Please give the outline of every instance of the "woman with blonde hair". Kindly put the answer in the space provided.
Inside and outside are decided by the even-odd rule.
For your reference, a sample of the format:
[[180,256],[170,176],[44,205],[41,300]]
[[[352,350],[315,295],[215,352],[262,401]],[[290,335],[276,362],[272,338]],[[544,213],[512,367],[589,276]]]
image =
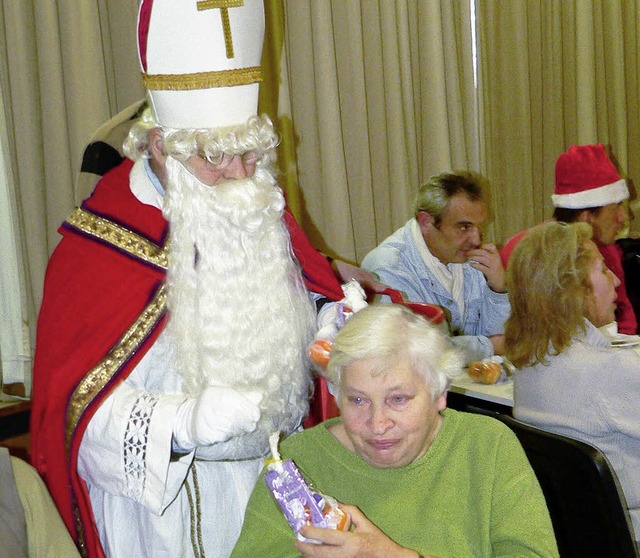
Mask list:
[[638,542],[640,538],[640,436],[640,355],[632,348],[614,348],[610,338],[598,329],[614,321],[617,278],[606,266],[591,236],[591,227],[585,223],[566,224],[558,222],[549,222],[532,229],[517,246],[509,262],[507,281],[512,312],[505,326],[506,355],[517,368],[514,391],[514,417],[546,430],[584,441],[598,448],[606,455],[617,474],[624,492]]

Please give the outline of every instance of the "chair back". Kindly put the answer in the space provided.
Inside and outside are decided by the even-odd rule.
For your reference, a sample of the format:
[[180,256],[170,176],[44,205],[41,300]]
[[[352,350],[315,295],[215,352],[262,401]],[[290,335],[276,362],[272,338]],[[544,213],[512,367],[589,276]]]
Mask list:
[[625,499],[614,471],[603,453],[589,444],[535,428],[506,415],[496,415],[497,419],[509,426],[521,443],[542,488],[552,521],[561,558],[580,557],[626,557],[635,558],[639,556]]
[[616,240],[616,244],[622,249],[622,264],[624,275],[626,292],[635,313],[636,317],[640,316],[640,239],[636,238],[624,238]]

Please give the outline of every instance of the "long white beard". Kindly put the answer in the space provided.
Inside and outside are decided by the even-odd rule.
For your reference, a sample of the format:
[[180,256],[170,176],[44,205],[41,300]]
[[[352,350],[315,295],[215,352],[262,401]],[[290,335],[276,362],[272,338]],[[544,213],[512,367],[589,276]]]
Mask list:
[[170,157],[167,161],[168,183],[164,212],[170,223],[170,264],[167,276],[169,318],[167,329],[174,363],[183,378],[185,392],[195,397],[206,385],[221,385],[262,391],[261,418],[256,432],[228,441],[223,452],[225,458],[253,457],[268,452],[268,436],[275,431],[292,432],[306,415],[312,380],[305,351],[314,333],[314,311],[297,265],[292,258],[289,235],[282,218],[284,198],[271,173],[259,168],[251,179],[229,181],[208,187],[196,179],[181,163]]

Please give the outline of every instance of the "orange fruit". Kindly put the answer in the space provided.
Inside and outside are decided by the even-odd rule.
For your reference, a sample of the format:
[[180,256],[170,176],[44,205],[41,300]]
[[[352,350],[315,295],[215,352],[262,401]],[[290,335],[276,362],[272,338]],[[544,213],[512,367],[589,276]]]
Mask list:
[[317,340],[311,343],[309,350],[309,355],[312,361],[323,369],[326,369],[329,359],[330,353],[332,348],[332,344],[329,340],[321,339],[322,340]]

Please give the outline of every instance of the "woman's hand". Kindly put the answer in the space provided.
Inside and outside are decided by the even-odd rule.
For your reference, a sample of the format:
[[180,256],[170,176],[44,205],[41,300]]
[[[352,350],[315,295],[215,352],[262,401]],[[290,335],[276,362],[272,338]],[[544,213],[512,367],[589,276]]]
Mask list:
[[364,558],[416,558],[420,555],[415,551],[402,547],[393,541],[379,529],[355,506],[340,504],[340,508],[351,516],[352,531],[344,531],[306,526],[300,531],[304,537],[318,541],[324,544],[304,543],[300,541],[295,542],[297,550],[306,558],[349,558],[353,557]]

